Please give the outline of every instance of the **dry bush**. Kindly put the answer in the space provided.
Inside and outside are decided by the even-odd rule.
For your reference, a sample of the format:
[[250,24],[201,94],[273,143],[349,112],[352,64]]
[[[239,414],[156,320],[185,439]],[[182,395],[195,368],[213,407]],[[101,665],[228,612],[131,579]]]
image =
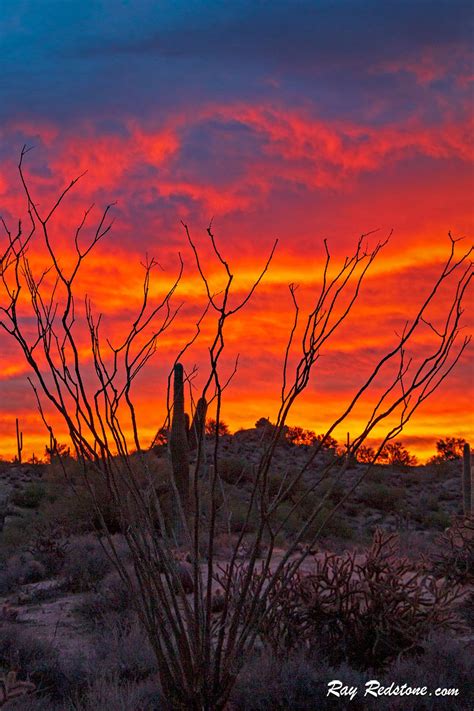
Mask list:
[[460,583],[472,583],[474,579],[474,517],[455,517],[452,521],[451,526],[435,541],[440,552],[432,558],[431,565],[428,561],[428,566],[432,568],[435,574]]
[[[417,711],[465,711],[473,707],[474,698],[472,680],[472,663],[474,648],[472,641],[468,643],[441,632],[433,635],[423,642],[421,652],[414,658],[403,658],[395,662],[385,674],[385,678],[389,684],[393,681],[397,684],[409,683],[413,687],[420,687],[427,686],[430,691],[438,688],[457,688],[460,693],[456,696],[439,697],[429,696],[417,699],[413,708]],[[407,697],[392,697],[390,711],[405,711],[407,707]]]
[[398,509],[406,492],[401,488],[374,482],[364,484],[357,493],[357,497],[360,502],[382,511],[394,511]]
[[46,495],[46,491],[44,485],[36,482],[33,482],[13,493],[12,498],[12,503],[21,508],[25,508],[38,509]]
[[36,560],[40,561],[45,568],[48,574],[55,575],[60,571],[63,565],[69,543],[69,539],[63,527],[54,522],[46,521],[35,526],[33,534],[27,548]]
[[43,564],[37,560],[28,552],[22,552],[7,559],[0,572],[0,594],[6,594],[13,590],[20,585],[37,582],[46,577],[46,570]]
[[[287,659],[281,660],[272,659],[266,654],[255,656],[247,663],[238,679],[232,697],[233,708],[237,711],[316,711],[322,711],[345,708],[343,699],[327,698],[327,683],[333,679],[343,679],[344,683],[362,688],[366,678],[361,673],[345,665],[335,668],[320,659],[317,663],[302,655],[292,655]],[[373,705],[358,694],[350,704],[350,708],[359,711],[376,707],[377,702]]]
[[76,664],[74,668],[68,668],[58,649],[48,642],[39,639],[23,629],[17,624],[1,624],[0,629],[0,666],[5,668],[18,667],[26,674],[36,686],[38,693],[46,692],[58,698],[63,698],[80,684],[84,682],[85,670],[83,666]]
[[115,676],[109,677],[101,675],[91,682],[85,693],[70,701],[68,705],[60,709],[62,711],[158,711],[165,709],[161,695],[155,683],[149,681],[138,684],[122,681]]
[[[237,711],[317,711],[348,709],[360,710],[371,709],[384,709],[389,711],[464,711],[471,708],[472,690],[472,647],[445,634],[438,634],[424,641],[416,658],[410,657],[394,661],[383,673],[371,671],[369,675],[346,664],[334,666],[314,655],[292,655],[288,658],[277,660],[266,654],[256,655],[248,661],[237,681],[232,697],[233,708]],[[398,696],[373,698],[363,696],[365,683],[370,679],[376,679],[385,687],[392,683],[414,687],[426,686],[431,691],[437,688],[458,688],[459,696],[438,697],[434,695],[421,697]],[[352,700],[341,698],[327,697],[327,683],[334,679],[341,680],[345,685],[358,687],[358,693]]]
[[72,592],[81,592],[96,589],[98,584],[110,570],[111,566],[110,562],[98,540],[89,535],[78,538],[72,541],[65,553],[64,561],[61,570],[61,575],[64,580],[64,588]]
[[81,616],[86,626],[93,629],[104,626],[111,619],[119,619],[123,627],[135,619],[133,602],[137,591],[123,580],[116,571],[112,571],[98,584],[96,592],[90,592],[80,604],[76,610]]
[[136,682],[150,678],[157,673],[156,659],[148,640],[144,639],[142,630],[136,619],[130,624],[123,625],[120,620],[111,621],[98,630],[93,639],[94,663],[96,669],[100,669],[100,673],[109,677],[113,676],[123,681],[127,680]]

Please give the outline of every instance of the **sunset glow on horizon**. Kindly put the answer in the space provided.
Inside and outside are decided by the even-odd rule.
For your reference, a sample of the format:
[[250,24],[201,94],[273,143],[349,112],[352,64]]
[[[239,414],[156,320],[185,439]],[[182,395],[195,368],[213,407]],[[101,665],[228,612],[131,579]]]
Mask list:
[[[6,0],[2,20],[5,50],[0,129],[0,214],[14,232],[20,217],[27,224],[26,204],[17,168],[22,145],[34,145],[23,166],[38,210],[45,215],[62,189],[85,171],[52,220],[51,235],[66,268],[73,254],[75,227],[93,202],[85,244],[106,205],[112,203],[113,229],[86,258],[75,290],[78,304],[88,295],[97,313],[103,313],[103,332],[116,344],[123,338],[141,303],[144,258],[154,257],[159,265],[152,271],[151,298],[158,301],[177,277],[181,252],[185,271],[171,303],[182,310],[158,343],[158,351],[136,381],[136,402],[143,445],[150,443],[164,419],[166,379],[179,348],[192,337],[206,297],[181,220],[189,226],[214,290],[222,288],[224,275],[210,249],[206,230],[210,221],[219,246],[235,273],[234,300],[255,282],[277,238],[275,255],[251,301],[229,326],[223,371],[230,374],[238,353],[239,367],[224,397],[223,419],[234,429],[253,426],[258,417],[277,417],[282,365],[293,316],[288,284],[295,282],[302,307],[309,308],[321,286],[327,240],[334,270],[354,248],[363,232],[370,247],[392,235],[367,274],[354,311],[325,347],[307,391],[288,421],[323,433],[346,406],[371,368],[391,346],[428,293],[450,251],[449,231],[461,252],[472,243],[473,213],[471,8],[461,2],[269,2],[110,2],[106,0],[37,3]],[[421,407],[399,438],[421,461],[434,453],[436,439],[451,435],[474,441],[472,351],[470,347],[436,394]],[[15,455],[15,419],[19,418],[24,438],[24,456],[43,456],[48,437],[27,378],[31,373],[13,340],[4,331],[0,337],[0,457]],[[182,361],[189,373],[197,364],[196,387],[202,382],[213,323],[207,316],[198,339]],[[365,401],[336,435],[342,443],[349,428],[356,435],[371,408]],[[79,355],[87,372],[91,363],[86,330],[78,326]],[[38,270],[47,260],[37,234],[30,252]],[[472,332],[472,289],[466,300],[462,335]],[[452,295],[448,287],[432,305],[433,324]],[[427,326],[413,347],[415,357],[434,337]],[[51,415],[59,441],[66,441],[65,426]]]

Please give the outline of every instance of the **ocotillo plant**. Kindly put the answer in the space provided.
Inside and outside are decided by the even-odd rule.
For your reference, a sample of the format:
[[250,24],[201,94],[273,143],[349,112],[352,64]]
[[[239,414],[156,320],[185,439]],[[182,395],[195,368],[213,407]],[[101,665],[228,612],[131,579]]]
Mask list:
[[463,497],[463,508],[465,516],[471,516],[473,513],[473,477],[473,473],[471,467],[471,453],[469,444],[465,442],[463,452],[463,477],[462,481]]
[[20,431],[19,426],[19,421],[17,417],[16,420],[16,427],[17,449],[17,459],[20,464],[21,464],[22,460],[23,438],[23,433]]
[[189,516],[189,453],[188,434],[186,424],[186,417],[184,409],[184,387],[183,366],[178,362],[174,367],[173,411],[169,443],[169,448],[174,482],[173,511],[173,528],[178,542],[182,542],[184,534],[184,519],[188,520]]

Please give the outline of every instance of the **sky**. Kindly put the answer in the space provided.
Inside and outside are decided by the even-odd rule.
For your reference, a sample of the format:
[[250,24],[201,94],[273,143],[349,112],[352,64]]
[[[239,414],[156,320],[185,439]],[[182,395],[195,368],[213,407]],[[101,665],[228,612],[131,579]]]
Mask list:
[[[176,298],[183,311],[165,336],[155,357],[137,381],[136,398],[144,441],[152,439],[164,406],[163,381],[183,340],[189,338],[205,300],[180,221],[185,221],[204,256],[216,290],[224,282],[208,250],[206,227],[210,224],[235,273],[236,299],[258,274],[276,238],[279,247],[255,296],[229,332],[224,372],[240,352],[239,369],[225,395],[223,417],[233,429],[252,425],[261,416],[276,417],[284,352],[293,317],[287,284],[298,283],[303,306],[320,288],[326,238],[335,263],[351,252],[360,234],[380,230],[370,241],[392,237],[368,275],[352,317],[327,345],[305,395],[288,421],[323,432],[353,395],[367,370],[382,356],[423,299],[449,250],[448,232],[465,239],[460,248],[472,241],[472,77],[473,3],[456,0],[372,0],[201,1],[191,0],[3,0],[0,6],[2,69],[0,77],[0,213],[10,225],[27,213],[16,166],[23,143],[35,147],[25,158],[25,172],[40,209],[44,209],[70,180],[87,170],[53,220],[52,233],[65,265],[71,252],[74,229],[84,209],[94,202],[93,219],[99,219],[101,207],[115,201],[113,230],[87,259],[78,282],[78,305],[88,293],[112,340],[124,333],[139,305],[143,258],[153,255],[161,266],[154,271],[152,295],[157,298],[173,280],[181,251],[186,270]],[[451,434],[473,439],[472,395],[472,352],[468,352],[434,397],[422,407],[401,438],[421,459],[434,452],[434,440]],[[42,456],[47,439],[27,377],[30,373],[13,341],[0,333],[0,454],[11,457],[15,451],[15,418],[21,422],[25,453]],[[209,323],[184,364],[189,371],[197,363],[203,378]],[[91,368],[86,338],[77,324],[84,369]],[[367,414],[369,404],[346,426],[356,433]],[[447,291],[435,306],[435,322],[449,298]],[[467,299],[464,321],[468,333],[472,292]],[[39,265],[45,257],[40,243],[32,247]],[[51,414],[61,441],[65,427]]]

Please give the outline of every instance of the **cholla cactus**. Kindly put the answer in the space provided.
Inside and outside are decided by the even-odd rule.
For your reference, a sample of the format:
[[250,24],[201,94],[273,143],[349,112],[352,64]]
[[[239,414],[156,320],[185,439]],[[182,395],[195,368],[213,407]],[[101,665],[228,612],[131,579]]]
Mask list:
[[23,696],[34,691],[36,688],[35,684],[29,681],[21,681],[17,680],[17,671],[12,670],[5,674],[0,674],[0,708],[10,701],[20,696]]

